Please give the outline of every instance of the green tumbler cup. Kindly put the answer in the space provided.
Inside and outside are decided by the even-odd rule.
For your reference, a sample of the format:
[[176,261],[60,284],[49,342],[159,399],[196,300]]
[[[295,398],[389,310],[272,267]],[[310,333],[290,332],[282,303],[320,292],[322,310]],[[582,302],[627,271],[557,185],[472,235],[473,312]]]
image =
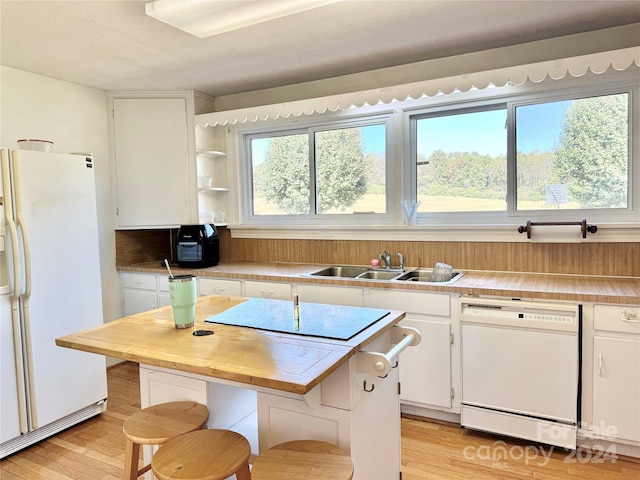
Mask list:
[[196,285],[196,277],[193,275],[177,275],[169,278],[170,301],[172,308],[175,327],[180,329],[193,327],[195,319],[195,308],[197,292]]

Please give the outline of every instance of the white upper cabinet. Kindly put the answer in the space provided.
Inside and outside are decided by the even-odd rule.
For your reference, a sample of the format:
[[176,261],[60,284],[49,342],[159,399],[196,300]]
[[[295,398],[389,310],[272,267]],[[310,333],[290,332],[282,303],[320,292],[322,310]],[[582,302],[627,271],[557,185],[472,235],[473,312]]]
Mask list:
[[193,95],[149,96],[131,97],[112,94],[109,98],[112,115],[110,124],[113,157],[114,201],[117,228],[173,227],[198,222],[196,185]]

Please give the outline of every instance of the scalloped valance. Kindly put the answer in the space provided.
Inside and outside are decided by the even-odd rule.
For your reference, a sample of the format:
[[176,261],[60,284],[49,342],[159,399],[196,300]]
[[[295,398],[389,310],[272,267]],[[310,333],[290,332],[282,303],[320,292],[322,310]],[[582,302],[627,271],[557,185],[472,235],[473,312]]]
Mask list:
[[455,91],[466,92],[473,88],[484,89],[490,86],[521,85],[527,82],[539,83],[547,79],[560,80],[567,76],[580,77],[588,73],[601,74],[611,69],[619,71],[640,67],[640,46],[623,49],[535,63],[508,67],[405,84],[389,87],[341,94],[261,106],[196,115],[196,125],[202,127],[272,120],[341,110],[369,105],[386,104],[396,101],[404,101],[443,94],[449,94]]

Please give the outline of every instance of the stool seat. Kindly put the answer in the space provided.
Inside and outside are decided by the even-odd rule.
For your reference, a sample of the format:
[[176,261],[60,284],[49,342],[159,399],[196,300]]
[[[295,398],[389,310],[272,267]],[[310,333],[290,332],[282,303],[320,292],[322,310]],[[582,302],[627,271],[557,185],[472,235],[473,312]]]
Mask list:
[[336,446],[326,442],[307,440],[300,440],[283,443],[275,446],[260,454],[253,464],[252,469],[252,480],[281,480],[285,479],[308,480],[352,480],[354,471],[353,464],[348,453]]
[[234,474],[237,480],[251,480],[249,465],[249,460],[251,453],[251,448],[247,439],[238,433],[228,430],[213,429],[195,431],[175,437],[160,447],[152,458],[152,469],[155,476],[160,480],[222,480]]
[[158,404],[145,408],[135,413],[126,419],[123,425],[123,431],[126,438],[126,449],[124,478],[128,480],[134,480],[151,468],[150,464],[138,469],[139,454],[141,445],[161,445],[175,436],[201,429],[205,426],[209,416],[207,406],[195,402],[185,401]]

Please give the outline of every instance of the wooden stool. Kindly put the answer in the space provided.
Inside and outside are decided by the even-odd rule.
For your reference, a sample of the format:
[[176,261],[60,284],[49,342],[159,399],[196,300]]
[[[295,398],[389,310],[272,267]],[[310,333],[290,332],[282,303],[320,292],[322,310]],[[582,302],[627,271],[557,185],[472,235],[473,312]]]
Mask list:
[[183,434],[168,441],[158,449],[152,459],[152,469],[155,476],[161,480],[222,480],[234,474],[237,480],[251,480],[249,461],[251,450],[249,442],[242,435],[228,430],[210,429]]
[[122,427],[126,438],[126,452],[124,474],[124,480],[135,480],[151,468],[150,464],[138,469],[139,454],[141,445],[159,445],[163,444],[175,436],[203,428],[208,420],[209,414],[207,407],[195,402],[186,401],[182,402],[173,402],[154,405],[137,412],[126,419]]
[[308,480],[352,480],[354,471],[353,464],[348,453],[333,444],[319,441],[303,440],[287,442],[277,445],[260,454],[252,466],[252,480],[281,480],[285,479]]

